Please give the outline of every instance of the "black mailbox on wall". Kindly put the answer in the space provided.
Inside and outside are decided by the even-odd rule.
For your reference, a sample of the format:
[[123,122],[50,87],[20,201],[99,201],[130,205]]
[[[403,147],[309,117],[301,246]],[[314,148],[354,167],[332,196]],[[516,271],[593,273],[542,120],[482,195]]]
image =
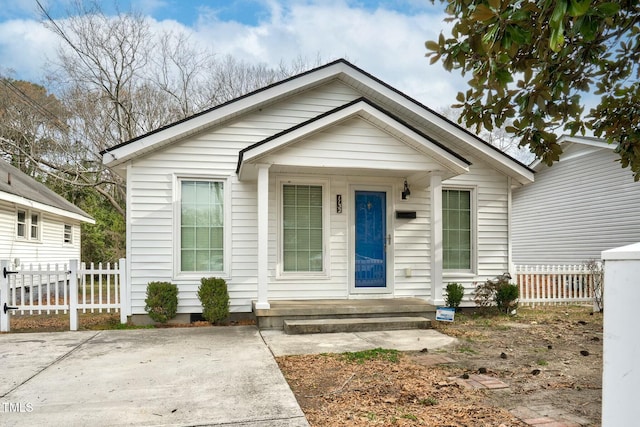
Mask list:
[[416,212],[414,211],[396,211],[396,218],[399,219],[415,219],[416,217]]

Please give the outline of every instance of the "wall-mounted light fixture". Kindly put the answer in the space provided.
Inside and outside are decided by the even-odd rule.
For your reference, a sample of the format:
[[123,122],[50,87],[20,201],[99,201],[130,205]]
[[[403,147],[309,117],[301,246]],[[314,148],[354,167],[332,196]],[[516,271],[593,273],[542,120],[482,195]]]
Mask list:
[[402,200],[408,200],[411,193],[406,179],[404,181],[404,188],[401,195],[402,196]]

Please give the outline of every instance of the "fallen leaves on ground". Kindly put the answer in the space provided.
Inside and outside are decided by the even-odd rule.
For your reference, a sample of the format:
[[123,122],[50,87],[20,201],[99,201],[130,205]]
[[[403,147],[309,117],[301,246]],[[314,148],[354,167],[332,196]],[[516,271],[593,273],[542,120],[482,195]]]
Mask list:
[[483,404],[486,391],[466,389],[450,377],[461,374],[459,369],[437,366],[425,366],[415,363],[409,356],[401,354],[395,363],[387,360],[375,359],[360,363],[348,361],[343,355],[318,355],[288,356],[277,358],[279,365],[297,398],[311,426],[412,425],[451,426],[526,426],[506,410]]
[[[472,314],[457,314],[455,323],[438,323],[435,328],[458,339],[457,344],[440,349],[429,349],[425,352],[399,353],[397,363],[380,356],[357,363],[340,354],[289,356],[277,358],[278,363],[308,420],[313,427],[334,426],[469,426],[527,426],[509,411],[517,408],[551,405],[590,422],[584,425],[599,426],[601,407],[602,343],[602,314],[592,314],[590,307],[578,306],[520,308],[516,316],[488,316]],[[472,389],[461,385],[460,376],[481,372],[509,384],[509,388],[500,390]],[[447,356],[453,363],[435,365],[429,361],[432,356]],[[588,350],[589,357],[580,354]]]

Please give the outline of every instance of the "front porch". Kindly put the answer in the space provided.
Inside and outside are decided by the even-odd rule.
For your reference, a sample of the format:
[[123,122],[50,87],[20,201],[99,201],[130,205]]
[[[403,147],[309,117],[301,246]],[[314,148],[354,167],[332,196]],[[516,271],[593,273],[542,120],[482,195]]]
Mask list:
[[308,300],[271,300],[269,309],[256,308],[256,301],[253,302],[253,311],[256,317],[257,324],[260,329],[282,329],[289,333],[348,332],[359,332],[367,330],[382,330],[426,328],[430,327],[430,319],[434,317],[436,308],[421,298],[377,298],[375,299],[344,299],[340,300],[332,299]]

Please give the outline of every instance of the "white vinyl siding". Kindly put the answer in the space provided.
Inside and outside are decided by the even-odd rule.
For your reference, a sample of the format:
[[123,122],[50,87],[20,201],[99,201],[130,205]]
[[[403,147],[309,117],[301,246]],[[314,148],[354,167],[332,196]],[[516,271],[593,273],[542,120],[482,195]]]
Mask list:
[[604,148],[594,151],[593,147],[584,146],[580,148],[574,146],[572,150],[564,154],[560,161],[551,167],[544,167],[538,172],[534,183],[513,191],[513,261],[517,264],[581,264],[591,259],[600,259],[602,250],[640,242],[640,182],[634,182],[631,172],[620,167],[617,155],[610,149]]
[[442,167],[428,156],[417,155],[416,150],[408,146],[386,132],[364,119],[357,117],[345,121],[313,135],[287,149],[265,156],[265,162],[288,166],[317,167],[321,158],[321,164],[335,168],[359,169],[404,170],[423,171]]
[[[353,276],[350,247],[350,191],[359,186],[383,186],[390,189],[388,210],[393,259],[389,262],[392,297],[431,297],[431,245],[430,190],[424,177],[428,171],[447,169],[435,160],[365,119],[354,117],[269,153],[254,163],[272,164],[269,170],[268,225],[268,300],[291,299],[344,299],[350,297],[348,285]],[[175,274],[179,259],[179,230],[178,179],[215,177],[225,181],[225,271],[219,275],[227,279],[231,312],[248,312],[257,296],[257,197],[255,180],[240,181],[235,172],[240,151],[266,138],[364,95],[344,83],[332,81],[308,91],[291,95],[287,100],[270,105],[262,105],[260,111],[233,117],[222,125],[190,135],[133,159],[127,169],[128,260],[133,314],[144,314],[146,287],[150,281],[171,281],[179,286],[178,313],[195,313],[203,310],[196,292],[202,275]],[[508,269],[508,199],[507,178],[482,161],[462,153],[472,164],[469,174],[442,183],[445,188],[474,188],[477,222],[473,236],[476,246],[473,272],[450,278],[471,287],[473,282],[502,273]],[[323,182],[323,271],[283,274],[282,189],[283,184],[317,185]],[[407,170],[424,181],[420,184],[410,179],[411,200],[400,201],[400,194]],[[394,213],[398,210],[416,211],[416,219],[396,219]],[[337,212],[336,199],[340,194],[344,210]],[[456,151],[456,140],[441,141]]]
[[283,233],[283,272],[321,272],[323,268],[323,186],[311,185],[284,185],[282,189],[283,211],[282,229]]
[[[255,182],[238,182],[235,173],[239,151],[267,137],[357,98],[360,94],[345,84],[335,81],[249,114],[240,116],[213,130],[196,134],[156,152],[133,160],[127,171],[128,225],[128,257],[131,286],[133,314],[145,314],[146,285],[151,281],[171,281],[179,286],[179,313],[194,313],[203,310],[196,293],[201,275],[176,275],[173,266],[179,257],[175,255],[179,248],[174,242],[176,213],[174,208],[175,176],[215,176],[226,179],[225,196],[229,202],[225,209],[228,214],[225,258],[228,268],[223,276],[227,281],[230,297],[230,312],[242,312],[251,311],[251,301],[255,300],[257,291],[257,198]],[[316,288],[307,285],[305,297],[346,297],[346,291],[339,285],[347,279],[339,276],[345,273],[345,266],[332,271],[331,283],[324,282]],[[276,276],[277,250],[276,208],[275,181],[271,178],[269,192],[270,220],[269,265],[273,266],[269,277],[274,281]],[[269,287],[269,298],[285,298],[291,294],[293,283],[273,283]],[[343,240],[344,230],[337,238]],[[347,257],[344,251],[339,257]]]
[[180,180],[180,201],[181,205],[180,222],[180,264],[182,272],[220,272],[224,270],[224,190],[222,182],[194,180]]
[[[71,259],[80,260],[80,230],[79,223],[72,223],[69,219],[45,212],[38,212],[39,218],[39,240],[33,240],[17,237],[17,230],[16,223],[18,210],[26,212],[25,219],[29,219],[29,209],[23,206],[17,207],[11,202],[0,201],[0,259],[6,259],[12,261],[18,260],[23,264],[52,264],[67,264]],[[74,225],[72,232],[72,244],[64,244],[64,224]],[[25,227],[25,233],[30,232],[30,227]]]

